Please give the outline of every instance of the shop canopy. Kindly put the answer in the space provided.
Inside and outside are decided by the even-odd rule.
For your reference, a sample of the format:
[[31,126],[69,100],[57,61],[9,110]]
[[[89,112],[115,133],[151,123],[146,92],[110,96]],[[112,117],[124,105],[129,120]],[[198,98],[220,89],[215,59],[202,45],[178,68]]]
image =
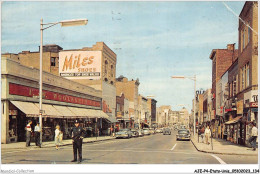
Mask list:
[[[109,116],[102,111],[101,110],[89,109],[84,108],[72,107],[56,105],[46,104],[42,104],[42,110],[44,111],[42,115],[44,117],[63,118],[109,118]],[[12,105],[13,104],[19,109],[26,114],[27,117],[38,117],[39,115],[39,103],[26,102],[18,101],[11,101]]]
[[113,117],[109,117],[105,119],[107,120],[111,123],[115,123],[120,122],[118,120]]
[[242,117],[243,116],[238,116],[233,119],[225,123],[226,124],[234,124],[238,122]]
[[30,102],[13,101],[12,101],[10,102],[14,105],[24,113],[27,115],[25,116],[32,117],[39,116],[39,110],[35,104]]

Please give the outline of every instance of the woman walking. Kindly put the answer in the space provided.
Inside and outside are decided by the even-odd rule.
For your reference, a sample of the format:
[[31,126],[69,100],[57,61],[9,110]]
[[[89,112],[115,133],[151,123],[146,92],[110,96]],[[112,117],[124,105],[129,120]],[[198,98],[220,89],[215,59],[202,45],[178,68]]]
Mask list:
[[57,151],[60,143],[60,134],[61,136],[60,126],[58,125],[56,126],[55,135],[55,141],[56,149]]

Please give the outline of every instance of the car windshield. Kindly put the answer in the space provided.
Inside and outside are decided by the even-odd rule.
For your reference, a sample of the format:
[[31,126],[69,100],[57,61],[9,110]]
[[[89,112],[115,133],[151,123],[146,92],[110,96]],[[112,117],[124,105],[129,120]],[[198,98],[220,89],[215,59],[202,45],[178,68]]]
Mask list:
[[182,130],[178,131],[178,134],[189,134],[189,131],[187,130]]
[[128,131],[128,129],[122,129],[119,131]]

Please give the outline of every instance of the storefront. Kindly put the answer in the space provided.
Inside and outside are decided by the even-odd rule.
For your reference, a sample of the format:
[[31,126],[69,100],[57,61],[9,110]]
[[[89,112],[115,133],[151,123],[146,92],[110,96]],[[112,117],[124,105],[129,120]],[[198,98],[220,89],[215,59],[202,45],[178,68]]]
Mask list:
[[[62,131],[65,139],[70,137],[70,132],[74,124],[75,119],[79,119],[82,127],[86,129],[90,136],[100,135],[105,128],[110,126],[109,116],[102,111],[102,104],[101,91],[99,91],[89,87],[49,73],[43,72],[43,95],[42,108],[43,112],[42,116],[43,130],[43,141],[53,140],[55,127],[56,125],[60,125]],[[1,134],[2,132],[1,141],[3,144],[7,143],[25,141],[25,127],[29,120],[33,120],[32,129],[39,120],[39,81],[39,70],[32,68],[23,66],[16,62],[6,58],[1,58],[2,68],[1,72],[2,94],[2,109],[3,109],[1,121],[2,127]]]

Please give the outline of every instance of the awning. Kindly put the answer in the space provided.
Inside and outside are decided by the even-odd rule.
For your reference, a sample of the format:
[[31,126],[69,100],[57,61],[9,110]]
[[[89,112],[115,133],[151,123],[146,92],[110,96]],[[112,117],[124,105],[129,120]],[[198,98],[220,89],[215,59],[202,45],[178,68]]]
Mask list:
[[118,120],[113,117],[109,117],[105,119],[107,120],[111,123],[115,123],[120,122]]
[[68,109],[69,108],[65,106],[53,105],[53,107],[65,117],[74,117],[78,115],[74,115],[76,114],[72,112]]
[[238,122],[242,117],[243,116],[237,116],[237,117],[225,123],[226,124],[234,124]]
[[[63,117],[63,114],[58,111],[58,110],[53,107],[53,105],[46,104],[42,104],[42,110],[44,110],[44,111],[42,115],[45,116],[53,117],[58,118]],[[40,108],[38,103],[35,103],[35,105],[39,108]]]
[[10,102],[13,104],[24,113],[27,115],[25,116],[32,117],[38,117],[39,115],[39,108],[37,108],[35,104],[30,102],[13,101],[12,101]]

